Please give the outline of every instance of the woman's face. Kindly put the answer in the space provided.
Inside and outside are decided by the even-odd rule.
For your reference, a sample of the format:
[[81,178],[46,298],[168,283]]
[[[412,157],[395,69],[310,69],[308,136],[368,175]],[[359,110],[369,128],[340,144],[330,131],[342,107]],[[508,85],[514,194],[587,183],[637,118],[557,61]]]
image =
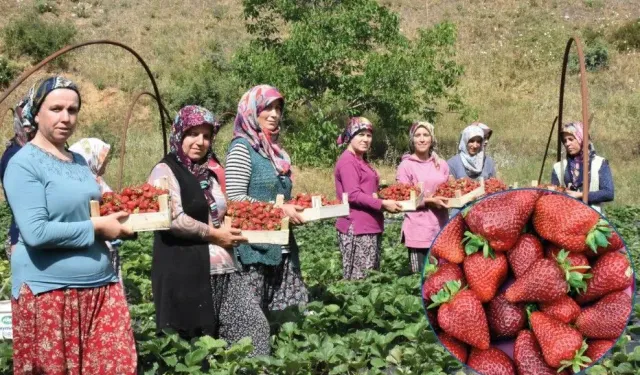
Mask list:
[[477,155],[481,150],[483,141],[482,137],[478,136],[477,136],[470,139],[467,144],[467,150],[470,155],[473,156]]
[[419,127],[414,134],[413,139],[414,149],[417,154],[421,154],[428,153],[431,147],[432,142],[432,138],[428,131],[423,127]]
[[579,142],[574,135],[567,133],[563,133],[562,136],[562,142],[565,148],[567,153],[571,156],[573,156],[579,154],[581,146]]
[[261,129],[265,129],[271,132],[276,132],[279,128],[282,112],[282,100],[276,100],[272,102],[259,113],[257,119]]
[[351,148],[358,154],[364,154],[370,149],[372,140],[372,132],[368,130],[362,130],[351,139],[350,144]]
[[38,112],[35,117],[35,121],[38,125],[38,130],[47,140],[56,145],[64,145],[74,132],[76,127],[77,118],[79,110],[79,99],[78,95],[74,90],[68,89],[55,89],[47,95]]
[[212,130],[211,126],[206,124],[193,127],[187,130],[183,136],[182,149],[185,155],[195,162],[200,161],[206,154],[210,147],[212,140]]

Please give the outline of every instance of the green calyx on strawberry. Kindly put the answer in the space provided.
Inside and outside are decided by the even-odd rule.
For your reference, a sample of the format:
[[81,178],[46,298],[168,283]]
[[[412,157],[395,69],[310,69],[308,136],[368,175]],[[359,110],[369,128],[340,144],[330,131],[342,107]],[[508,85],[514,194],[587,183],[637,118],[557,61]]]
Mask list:
[[487,240],[481,236],[474,234],[469,231],[465,231],[465,237],[462,243],[465,243],[465,254],[470,255],[476,253],[481,247],[483,252],[483,256],[486,258],[490,257],[495,260],[495,255],[489,244]]
[[430,256],[424,266],[422,274],[422,278],[425,279],[429,276],[437,271],[437,259],[434,259],[436,258]]
[[609,244],[609,239],[612,235],[612,229],[606,221],[601,219],[589,232],[586,239],[586,243],[593,252],[597,254],[597,250],[599,247],[606,248]]
[[452,281],[446,282],[442,289],[436,294],[431,296],[433,303],[426,308],[430,309],[439,306],[452,300],[455,295],[461,290],[462,284],[461,280]]
[[572,360],[561,361],[561,366],[558,370],[558,373],[566,368],[570,368],[575,373],[579,373],[584,368],[588,367],[592,360],[588,357],[584,355],[585,351],[589,348],[587,344],[585,339],[580,349],[576,350],[576,354]]
[[556,259],[559,265],[562,269],[565,275],[566,280],[568,285],[568,292],[574,291],[576,292],[583,293],[586,291],[587,285],[586,280],[592,277],[592,274],[578,272],[575,270],[583,270],[590,269],[590,266],[572,266],[569,260],[568,261],[569,252],[562,250],[558,254]]

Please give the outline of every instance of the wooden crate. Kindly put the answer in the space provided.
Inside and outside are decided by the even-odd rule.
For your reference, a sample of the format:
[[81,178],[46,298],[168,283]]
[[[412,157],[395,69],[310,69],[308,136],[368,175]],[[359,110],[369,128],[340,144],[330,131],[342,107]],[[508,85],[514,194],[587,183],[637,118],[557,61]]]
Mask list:
[[[420,193],[418,195],[415,190],[410,192],[410,199],[402,201],[397,201],[402,207],[401,212],[411,212],[416,211],[421,202],[424,200],[424,190],[422,184],[417,184],[416,186]],[[372,196],[377,199],[381,199],[377,193],[373,193]]]
[[[326,219],[348,216],[350,212],[347,193],[343,193],[342,200],[342,204],[322,206],[322,196],[312,196],[312,207],[304,209],[301,214],[305,222],[311,222]],[[275,207],[281,207],[284,203],[284,195],[277,195],[276,200]]]
[[[158,195],[159,212],[135,214],[131,214],[126,218],[121,220],[120,222],[134,232],[157,231],[170,229],[171,223],[171,211],[169,201],[169,194],[164,194],[159,196]],[[90,201],[90,207],[91,217],[100,217],[99,201]],[[164,189],[168,189],[168,182],[166,178],[162,178],[154,181],[154,186]]]
[[[262,244],[285,245],[289,244],[289,237],[290,233],[289,228],[289,219],[286,217],[282,219],[280,230],[267,231],[265,230],[242,230],[241,235],[247,239],[249,244]],[[231,227],[232,218],[226,215],[225,220],[225,226]]]
[[479,187],[466,194],[462,195],[460,190],[456,190],[456,198],[443,198],[446,200],[447,204],[450,208],[462,208],[467,204],[479,198],[485,194],[484,179],[479,179],[480,185]]

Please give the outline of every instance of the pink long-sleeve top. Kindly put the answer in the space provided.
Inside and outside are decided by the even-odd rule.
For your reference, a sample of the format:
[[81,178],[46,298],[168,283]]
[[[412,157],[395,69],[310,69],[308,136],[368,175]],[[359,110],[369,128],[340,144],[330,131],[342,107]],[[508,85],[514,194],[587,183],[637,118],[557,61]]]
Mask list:
[[[441,209],[425,207],[423,202],[421,207],[417,210],[419,211],[406,213],[403,223],[402,231],[404,242],[407,247],[423,249],[429,248],[437,235],[447,222],[448,218],[448,213],[446,209]],[[440,159],[436,166],[437,156],[434,155],[427,160],[422,160],[413,155],[406,155],[403,158],[397,170],[396,178],[398,182],[404,183],[415,184],[422,183],[425,191],[425,197],[434,192],[439,184],[447,181],[449,174],[449,168],[445,160]]]
[[348,233],[349,227],[353,224],[353,231],[355,235],[368,234],[377,234],[383,232],[383,214],[381,210],[383,200],[372,197],[378,191],[379,183],[379,177],[376,171],[365,161],[346,149],[339,158],[335,167],[334,174],[337,197],[342,197],[342,193],[348,193],[348,199],[350,207],[350,213],[348,217],[339,218],[336,223],[337,230],[342,233]]

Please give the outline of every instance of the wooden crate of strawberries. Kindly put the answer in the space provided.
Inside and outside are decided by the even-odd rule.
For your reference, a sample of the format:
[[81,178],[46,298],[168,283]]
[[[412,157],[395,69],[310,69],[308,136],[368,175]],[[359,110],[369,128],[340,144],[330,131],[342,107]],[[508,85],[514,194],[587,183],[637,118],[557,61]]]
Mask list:
[[481,178],[478,182],[466,177],[452,181],[448,181],[443,183],[438,186],[434,194],[435,197],[444,198],[450,208],[460,208],[484,195],[485,193],[485,187],[484,180]]
[[168,183],[165,177],[155,181],[153,185],[146,183],[140,186],[130,187],[124,188],[120,193],[108,192],[103,194],[101,202],[92,200],[90,203],[90,209],[91,217],[105,216],[116,212],[125,211],[131,214],[126,218],[121,220],[122,224],[130,229],[134,232],[155,231],[160,230],[169,230],[171,223],[171,211],[169,201]]
[[374,197],[393,200],[400,204],[403,212],[409,212],[416,211],[418,207],[423,200],[423,189],[420,184],[416,185],[396,183],[381,189],[378,193],[374,193]]
[[230,202],[227,211],[224,224],[233,228],[241,229],[243,237],[247,238],[249,244],[262,244],[285,245],[289,243],[289,220],[285,215],[283,210],[271,203],[263,202],[256,202],[243,201],[239,202]]
[[[294,198],[287,202],[289,204],[293,204],[301,206],[305,208],[301,215],[306,222],[311,222],[319,220],[348,216],[349,214],[348,194],[343,192],[342,200],[337,199],[333,200],[328,200],[325,196],[318,194],[299,193]],[[276,200],[276,205],[280,204],[284,199],[283,195],[279,195]]]

